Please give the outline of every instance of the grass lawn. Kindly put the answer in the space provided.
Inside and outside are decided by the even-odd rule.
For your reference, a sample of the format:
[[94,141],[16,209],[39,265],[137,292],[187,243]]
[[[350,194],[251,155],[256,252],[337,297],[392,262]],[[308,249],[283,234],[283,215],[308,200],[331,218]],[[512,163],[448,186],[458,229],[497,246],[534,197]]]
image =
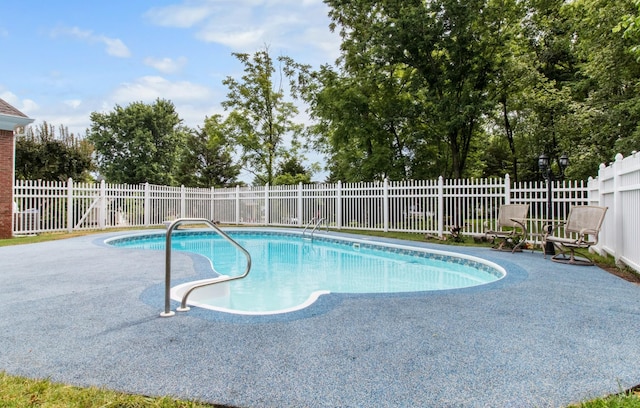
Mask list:
[[216,405],[206,404],[188,401],[181,401],[166,397],[156,398],[125,394],[97,388],[82,388],[53,383],[47,380],[34,380],[21,377],[10,376],[0,371],[0,406],[7,408],[37,407],[58,408],[84,407],[127,408],[149,407],[168,408],[209,408],[216,407]]
[[[193,401],[182,401],[166,397],[157,398],[135,395],[131,395],[93,387],[89,388],[74,387],[62,384],[53,383],[47,380],[36,380],[8,375],[0,370],[0,406],[8,408],[44,407],[51,408],[97,407],[112,408],[210,408],[223,406],[201,403]],[[632,390],[582,403],[571,407],[590,408],[640,408],[640,385]],[[96,231],[83,231],[71,233],[52,233],[9,239],[0,239],[0,247],[4,246],[35,243],[87,235]],[[622,278],[640,284],[640,275],[626,268],[620,268],[616,266],[611,258],[607,258],[595,256],[595,260],[598,265]],[[410,240],[424,241],[424,234],[394,233],[386,233],[366,231],[343,231],[345,232]],[[486,243],[477,244],[468,238],[461,242],[443,241],[443,243],[458,245],[490,245]]]

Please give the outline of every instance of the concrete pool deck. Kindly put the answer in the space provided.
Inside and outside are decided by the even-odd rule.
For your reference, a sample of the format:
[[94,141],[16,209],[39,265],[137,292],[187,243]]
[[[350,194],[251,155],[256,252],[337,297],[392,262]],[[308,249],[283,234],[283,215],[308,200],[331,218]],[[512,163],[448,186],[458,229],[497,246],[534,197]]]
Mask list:
[[[151,396],[169,396],[240,407],[361,407],[433,406],[444,407],[559,407],[630,388],[640,383],[640,286],[625,281],[598,268],[561,265],[544,258],[540,252],[504,253],[482,248],[454,247],[425,243],[412,244],[479,256],[503,266],[509,273],[503,280],[482,287],[436,292],[383,295],[325,295],[304,311],[272,317],[241,317],[196,308],[169,318],[158,317],[164,306],[164,252],[113,248],[101,243],[107,238],[125,234],[111,232],[57,241],[0,248],[0,303],[4,308],[0,324],[0,372],[81,386],[93,386]],[[199,260],[174,251],[172,264],[175,282],[198,276]]]

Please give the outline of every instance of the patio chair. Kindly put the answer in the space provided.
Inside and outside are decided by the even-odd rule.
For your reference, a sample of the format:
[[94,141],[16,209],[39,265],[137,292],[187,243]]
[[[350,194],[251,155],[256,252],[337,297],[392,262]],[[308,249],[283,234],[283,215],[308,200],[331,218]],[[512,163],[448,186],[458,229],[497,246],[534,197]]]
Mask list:
[[[593,261],[587,258],[576,258],[575,254],[575,250],[581,248],[587,248],[597,244],[599,232],[605,216],[608,207],[594,206],[572,206],[565,222],[559,223],[551,226],[550,232],[548,226],[545,228],[546,232],[543,239],[543,243],[550,242],[561,252],[551,257],[552,261],[570,264],[588,266],[594,265]],[[554,236],[552,233],[562,226],[564,227],[562,236]]]
[[499,243],[492,248],[498,250],[509,250],[513,253],[519,250],[525,242],[527,234],[526,221],[529,209],[529,204],[505,204],[499,207],[498,216],[495,230],[488,230],[484,232],[486,237],[492,236],[494,241],[499,238]]

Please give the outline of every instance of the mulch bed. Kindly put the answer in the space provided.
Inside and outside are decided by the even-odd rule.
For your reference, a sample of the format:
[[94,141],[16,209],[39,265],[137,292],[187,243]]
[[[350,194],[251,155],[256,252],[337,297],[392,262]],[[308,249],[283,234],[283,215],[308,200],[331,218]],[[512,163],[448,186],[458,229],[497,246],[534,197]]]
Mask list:
[[615,266],[607,265],[603,265],[599,264],[598,266],[612,274],[630,282],[640,285],[640,274],[637,273],[626,268],[619,268]]

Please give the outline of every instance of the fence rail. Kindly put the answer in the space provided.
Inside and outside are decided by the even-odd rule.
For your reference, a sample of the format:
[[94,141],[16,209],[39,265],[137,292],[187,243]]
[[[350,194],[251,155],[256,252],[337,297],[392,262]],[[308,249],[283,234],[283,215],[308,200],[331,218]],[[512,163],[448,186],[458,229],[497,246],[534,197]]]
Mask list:
[[303,227],[313,217],[324,217],[330,228],[381,231],[414,232],[446,237],[454,227],[461,227],[462,234],[470,236],[481,235],[485,229],[495,228],[498,208],[505,203],[525,203],[530,205],[528,224],[530,242],[539,243],[545,219],[563,220],[572,205],[607,205],[609,209],[597,250],[608,254],[640,271],[640,251],[634,250],[640,234],[640,157],[635,154],[625,159],[619,155],[610,166],[601,166],[598,178],[587,181],[552,181],[552,214],[547,214],[548,190],[546,182],[512,183],[508,176],[502,179],[420,180],[322,184],[221,188],[193,188],[150,185],[120,185],[105,183],[78,183],[70,179],[66,182],[16,181],[14,188],[15,207],[13,229],[15,235],[59,231],[156,226],[177,218],[204,218],[226,224],[286,226]]

